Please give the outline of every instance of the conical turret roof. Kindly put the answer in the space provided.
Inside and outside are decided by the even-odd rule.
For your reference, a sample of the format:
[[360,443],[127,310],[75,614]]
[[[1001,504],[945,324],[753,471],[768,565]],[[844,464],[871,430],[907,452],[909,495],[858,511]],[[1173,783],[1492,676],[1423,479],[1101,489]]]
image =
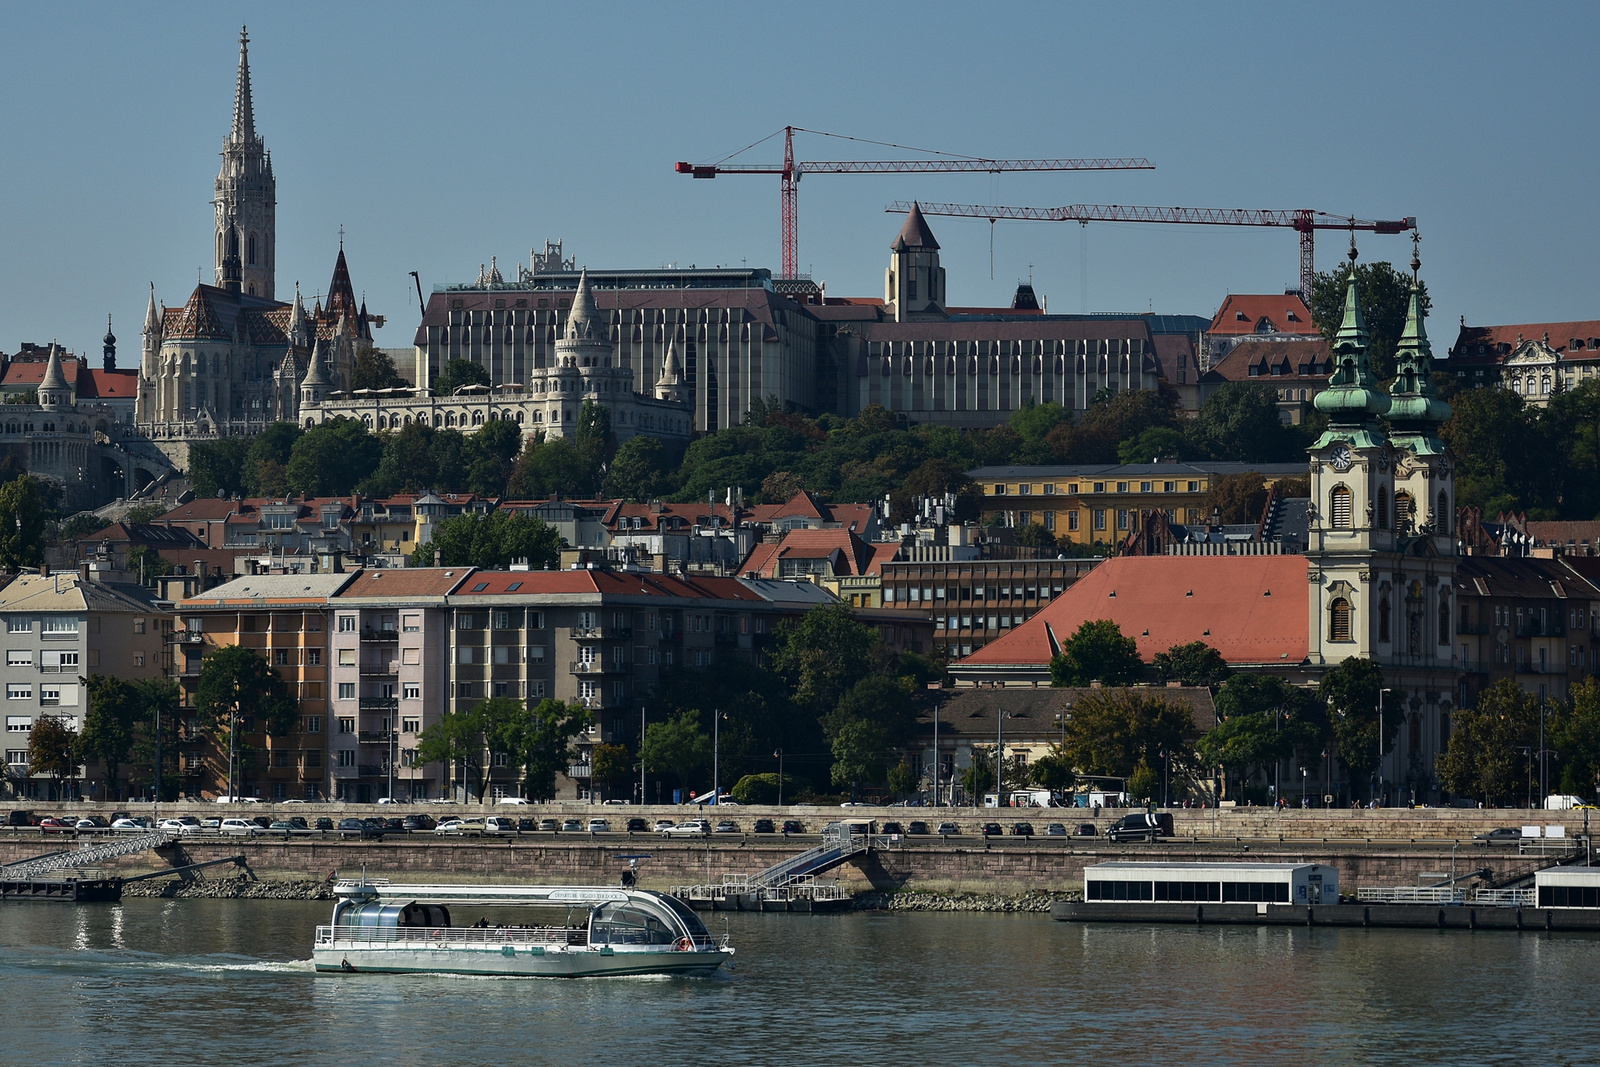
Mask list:
[[248,36],[246,28],[242,28],[240,38],[240,56],[237,80],[232,132],[232,140],[239,143],[246,143],[255,139],[255,132],[248,60]]
[[46,371],[38,387],[41,406],[48,407],[62,406],[70,402],[69,385],[65,377],[61,363],[59,347],[52,343]]
[[936,250],[940,247],[932,233],[918,203],[914,202],[905,222],[891,246],[891,251],[900,252],[912,248]]
[[1323,440],[1331,436],[1344,438],[1354,429],[1376,430],[1375,417],[1389,411],[1390,399],[1378,386],[1370,366],[1368,333],[1358,294],[1353,260],[1347,283],[1344,318],[1332,344],[1335,368],[1329,379],[1329,388],[1317,395],[1314,407],[1330,416],[1330,428]]
[[572,303],[564,336],[570,340],[599,340],[603,335],[599,316],[585,268],[581,273],[577,290]]
[[341,242],[328,294],[328,301],[325,309],[329,318],[336,319],[343,313],[348,313],[353,317],[357,310],[357,303]]
[[311,386],[331,387],[331,382],[327,376],[323,363],[323,343],[319,337],[314,345],[306,374],[300,383],[302,387]]
[[142,333],[147,336],[159,336],[162,331],[162,318],[158,310],[152,281],[150,288],[148,304]]
[[669,344],[667,352],[663,362],[661,373],[658,379],[657,385],[676,385],[681,381],[682,371],[681,362],[676,349],[675,337]]
[[1396,378],[1391,389],[1391,405],[1388,417],[1397,442],[1415,451],[1429,453],[1443,451],[1443,444],[1438,439],[1438,429],[1451,415],[1451,407],[1440,398],[1432,379],[1432,354],[1424,323],[1425,315],[1420,307],[1421,296],[1420,285],[1413,284],[1409,300],[1406,324],[1396,349]]

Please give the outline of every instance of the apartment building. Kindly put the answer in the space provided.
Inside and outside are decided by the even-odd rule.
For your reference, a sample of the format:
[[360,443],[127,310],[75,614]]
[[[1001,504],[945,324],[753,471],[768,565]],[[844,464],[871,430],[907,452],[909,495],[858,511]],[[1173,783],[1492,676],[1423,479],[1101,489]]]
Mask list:
[[176,606],[180,624],[173,634],[175,664],[186,717],[182,758],[188,796],[220,795],[228,790],[230,753],[202,734],[193,704],[205,654],[226,646],[242,645],[262,655],[301,703],[298,728],[282,738],[269,737],[262,724],[247,717],[241,722],[233,788],[236,794],[275,800],[329,798],[336,792],[328,758],[330,655],[327,621],[330,600],[360,575],[354,573],[255,575],[242,577],[184,599]]
[[44,715],[62,719],[72,730],[81,730],[89,709],[85,683],[90,675],[105,674],[132,680],[164,675],[163,640],[171,620],[148,591],[107,567],[85,566],[76,572],[21,574],[0,590],[0,618],[4,619],[7,638],[4,672],[6,780],[13,794],[34,799],[54,799],[51,780],[29,773],[29,738],[35,723]]
[[363,569],[330,598],[331,719],[327,736],[334,798],[369,803],[383,797],[422,801],[442,796],[447,788],[442,764],[420,764],[415,757],[419,735],[435,723],[449,703],[451,630],[448,596],[477,573],[473,568]]
[[985,521],[1001,516],[1006,525],[1020,528],[1039,523],[1059,540],[1079,544],[1114,543],[1127,536],[1137,523],[1140,511],[1164,511],[1171,522],[1194,524],[1203,521],[1204,501],[1216,482],[1229,475],[1252,471],[1260,473],[1269,484],[1280,479],[1304,477],[1308,471],[1305,463],[1255,464],[1227,462],[987,467],[967,472],[983,489]]
[[[1455,584],[1458,616],[1455,631],[1460,671],[1460,706],[1472,706],[1478,693],[1501,679],[1512,678],[1529,693],[1560,700],[1583,678],[1600,673],[1600,569],[1593,558],[1490,557],[1464,556],[1457,566]],[[1430,619],[1417,620],[1409,607],[1396,613],[1396,626],[1429,628]],[[1437,630],[1440,641],[1449,640],[1448,619],[1440,619]],[[1379,625],[1390,625],[1387,610]]]

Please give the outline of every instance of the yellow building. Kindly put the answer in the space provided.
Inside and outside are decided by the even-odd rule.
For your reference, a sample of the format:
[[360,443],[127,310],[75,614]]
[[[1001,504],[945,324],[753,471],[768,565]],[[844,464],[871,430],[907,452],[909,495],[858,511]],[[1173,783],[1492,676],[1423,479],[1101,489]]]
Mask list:
[[983,489],[985,522],[1002,515],[1008,525],[1020,528],[1037,523],[1061,540],[1079,544],[1114,543],[1128,536],[1141,511],[1165,511],[1171,521],[1191,525],[1205,521],[1202,506],[1214,484],[1230,474],[1258,471],[1268,484],[1287,478],[1304,477],[1307,464],[1252,464],[1228,462],[1172,463],[1152,464],[984,467],[967,473]]

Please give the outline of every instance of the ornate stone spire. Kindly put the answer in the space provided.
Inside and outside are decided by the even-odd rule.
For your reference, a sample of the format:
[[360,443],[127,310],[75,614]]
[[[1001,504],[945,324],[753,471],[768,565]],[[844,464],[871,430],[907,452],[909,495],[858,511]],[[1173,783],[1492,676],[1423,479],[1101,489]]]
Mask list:
[[142,332],[146,338],[160,338],[163,328],[162,318],[158,311],[152,282],[150,286],[150,292],[146,315]]
[[107,332],[103,339],[103,368],[108,371],[115,370],[116,362],[116,346],[117,340],[112,330],[112,317],[108,313],[108,321]]
[[1353,441],[1360,445],[1380,445],[1383,436],[1375,418],[1389,411],[1390,399],[1379,387],[1371,368],[1369,354],[1369,335],[1360,304],[1356,283],[1355,260],[1357,254],[1352,241],[1343,320],[1333,342],[1334,370],[1329,379],[1329,388],[1318,394],[1314,407],[1330,416],[1330,425],[1315,448],[1336,439]]
[[668,401],[682,401],[682,366],[676,350],[675,339],[670,342],[662,367],[661,373],[654,385],[656,399]]
[[240,56],[233,116],[232,140],[237,143],[247,143],[256,140],[248,60],[248,39],[247,28],[242,27],[240,38]]
[[1451,415],[1451,407],[1440,398],[1432,379],[1432,360],[1431,345],[1425,331],[1425,314],[1420,307],[1421,289],[1417,276],[1420,265],[1414,238],[1413,283],[1409,299],[1407,320],[1396,350],[1396,378],[1391,389],[1391,404],[1388,417],[1395,443],[1420,454],[1437,454],[1445,451],[1437,430]]
[[37,389],[37,393],[40,406],[47,410],[54,410],[72,405],[71,390],[65,377],[61,363],[59,346],[52,342],[46,371]]
[[580,274],[578,286],[569,314],[565,336],[568,340],[589,341],[601,339],[602,329],[585,268]]

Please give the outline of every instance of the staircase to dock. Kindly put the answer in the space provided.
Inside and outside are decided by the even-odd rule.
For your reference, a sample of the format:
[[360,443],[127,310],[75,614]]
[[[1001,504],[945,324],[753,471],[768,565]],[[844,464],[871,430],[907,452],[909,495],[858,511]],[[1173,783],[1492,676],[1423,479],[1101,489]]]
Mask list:
[[0,877],[8,881],[24,881],[62,870],[93,867],[115,858],[161,847],[173,840],[176,835],[166,831],[157,830],[136,834],[130,834],[74,851],[65,851],[48,854],[0,868]]

